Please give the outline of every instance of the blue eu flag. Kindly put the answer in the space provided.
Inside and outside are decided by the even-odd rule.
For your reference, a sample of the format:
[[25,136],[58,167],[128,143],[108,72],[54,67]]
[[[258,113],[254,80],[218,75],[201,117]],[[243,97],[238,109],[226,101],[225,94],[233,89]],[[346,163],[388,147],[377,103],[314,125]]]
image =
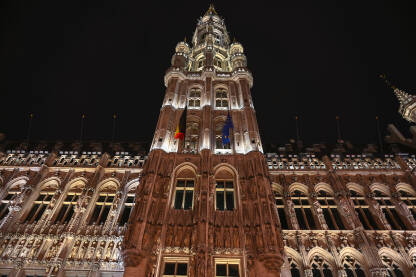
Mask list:
[[228,113],[226,121],[222,130],[222,143],[225,145],[230,144],[230,129],[234,127],[233,124],[229,110]]

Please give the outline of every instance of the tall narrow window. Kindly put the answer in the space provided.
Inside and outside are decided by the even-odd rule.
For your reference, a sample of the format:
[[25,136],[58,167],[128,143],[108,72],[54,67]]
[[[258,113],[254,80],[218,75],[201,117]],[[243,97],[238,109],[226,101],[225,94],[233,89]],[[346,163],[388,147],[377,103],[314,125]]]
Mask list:
[[347,277],[366,277],[364,272],[361,266],[355,259],[350,256],[346,256],[343,263],[344,265],[344,269],[347,275]]
[[182,209],[187,210],[192,209],[193,205],[194,182],[194,180],[189,180],[179,179],[181,180],[177,180],[175,194],[174,208],[177,209]]
[[313,258],[312,265],[312,269],[313,277],[333,277],[332,269],[331,268],[327,262],[321,257],[320,256],[316,256]]
[[164,264],[163,273],[162,277],[179,277],[188,276],[188,263],[184,261],[166,261]]
[[18,195],[19,193],[20,195],[20,189],[19,191],[18,186],[13,186],[15,187],[10,188],[5,197],[1,200],[0,209],[0,220],[4,218],[8,213],[9,212],[8,209],[12,199]]
[[112,206],[115,196],[115,192],[111,192],[113,193],[100,193],[98,198],[95,204],[94,210],[89,222],[90,225],[97,224],[104,224],[108,216],[108,214]]
[[35,200],[29,213],[26,217],[24,221],[24,222],[29,223],[33,223],[34,221],[38,221],[42,216],[46,209],[48,207],[55,192],[53,191],[41,191],[37,199]]
[[399,215],[395,209],[395,206],[391,201],[390,197],[384,194],[380,191],[378,190],[374,190],[375,197],[374,198],[379,204],[387,220],[391,226],[393,230],[407,230],[406,226],[401,219],[400,215]]
[[286,214],[284,208],[284,200],[282,195],[276,191],[274,191],[275,202],[278,213],[279,218],[282,230],[283,229],[289,229]]
[[119,226],[122,226],[127,223],[128,220],[130,216],[132,210],[135,204],[135,191],[134,193],[135,188],[134,188],[128,192],[126,199],[123,206],[122,210],[120,214],[119,221]]
[[220,58],[216,57],[215,56],[214,62],[214,66],[219,69],[221,70],[222,68],[222,60]]
[[227,90],[223,88],[219,88],[215,90],[215,106],[218,108],[227,108],[228,106],[228,99]]
[[416,221],[416,196],[405,191],[401,190],[399,192],[401,201],[402,201],[405,203],[415,219]]
[[56,224],[61,224],[68,223],[70,220],[74,212],[74,209],[81,194],[81,192],[69,191],[62,205],[54,222]]
[[337,209],[337,206],[334,199],[333,195],[331,195],[325,191],[320,189],[317,199],[321,206],[326,223],[331,230],[344,230],[345,228],[340,215]]
[[290,265],[291,276],[294,277],[301,277],[300,271],[298,266],[294,261],[292,258],[293,257],[288,257],[288,261]]
[[223,141],[222,137],[223,133],[222,131],[224,126],[224,122],[220,122],[216,124],[215,129],[215,147],[216,149],[221,151],[221,149],[226,149],[224,152],[230,151],[228,149],[231,149],[232,133],[231,131],[230,134],[230,143],[228,143],[224,144]]
[[298,190],[295,190],[292,194],[291,199],[294,205],[295,212],[298,223],[301,229],[316,229],[316,225],[314,219],[314,217],[311,210],[311,205],[309,201],[309,198],[302,192]]
[[191,153],[197,153],[199,149],[199,134],[200,130],[198,122],[187,122],[186,131],[185,143],[185,147],[184,152]]
[[196,108],[200,107],[201,91],[199,88],[192,88],[189,94],[188,101],[188,107],[191,108]]
[[218,277],[238,277],[240,276],[239,267],[239,261],[237,260],[228,260],[230,261],[224,260],[220,260],[222,261],[216,261],[215,268],[215,276]]
[[387,270],[390,277],[404,277],[404,275],[401,269],[397,263],[389,257],[388,257],[384,255],[380,257],[382,258],[381,259],[383,264]]
[[354,190],[350,190],[350,197],[354,204],[354,206],[356,213],[357,213],[360,220],[366,230],[379,230],[378,224],[376,222],[371,214],[369,210],[369,206],[365,199],[365,197]]
[[221,211],[228,210],[234,210],[235,205],[234,198],[234,189],[233,182],[231,181],[217,181],[216,188],[216,209]]

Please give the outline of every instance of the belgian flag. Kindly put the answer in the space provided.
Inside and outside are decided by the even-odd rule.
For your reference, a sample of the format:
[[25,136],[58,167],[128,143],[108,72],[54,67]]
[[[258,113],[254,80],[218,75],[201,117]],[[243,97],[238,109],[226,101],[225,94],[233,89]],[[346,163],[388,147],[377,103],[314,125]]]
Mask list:
[[175,132],[174,137],[176,139],[183,140],[185,136],[186,126],[187,109],[186,105],[185,108],[181,115],[180,119]]

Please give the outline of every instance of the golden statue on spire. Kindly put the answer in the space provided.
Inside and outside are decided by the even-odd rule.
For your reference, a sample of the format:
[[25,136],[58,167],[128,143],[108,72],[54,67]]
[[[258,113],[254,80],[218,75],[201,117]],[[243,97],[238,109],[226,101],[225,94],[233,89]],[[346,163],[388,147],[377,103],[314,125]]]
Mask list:
[[213,4],[210,4],[209,8],[205,14],[206,15],[218,15],[216,11],[215,12],[215,8]]

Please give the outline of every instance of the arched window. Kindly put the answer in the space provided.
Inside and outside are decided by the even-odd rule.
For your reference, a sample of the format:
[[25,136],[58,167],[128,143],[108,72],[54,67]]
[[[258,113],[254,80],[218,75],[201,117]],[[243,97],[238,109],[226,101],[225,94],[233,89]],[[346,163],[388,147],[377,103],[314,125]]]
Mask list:
[[40,220],[43,214],[47,208],[51,203],[51,201],[57,189],[57,185],[55,182],[51,182],[51,183],[46,185],[43,187],[35,201],[34,201],[29,213],[27,215],[24,221],[26,223],[32,223],[36,221]]
[[404,277],[404,275],[400,267],[394,260],[389,257],[385,256],[387,255],[382,255],[381,258],[383,264],[387,270],[390,277]]
[[137,185],[133,186],[132,185],[127,193],[119,218],[118,223],[119,221],[119,226],[122,226],[126,224],[127,223],[130,216],[132,210],[133,210],[135,203],[135,192]]
[[178,209],[189,210],[193,208],[193,204],[194,184],[194,180],[192,179],[178,179],[176,183],[174,206],[175,209]]
[[197,122],[188,121],[186,127],[185,147],[184,152],[191,153],[197,153],[199,149],[199,131],[200,133],[199,123]]
[[223,144],[223,134],[224,122],[220,121],[221,122],[217,122],[215,126],[215,149],[220,150],[222,150],[223,149],[227,151],[220,151],[220,153],[224,152],[226,153],[230,153],[230,151],[233,139],[232,132],[230,132],[230,139],[229,137],[230,143]]
[[326,223],[331,230],[344,230],[345,228],[340,215],[338,211],[337,206],[334,199],[334,196],[323,190],[318,191],[318,195],[317,199],[320,204]]
[[85,185],[83,182],[78,183],[80,184],[76,184],[70,188],[61,206],[57,216],[55,219],[54,223],[57,224],[61,224],[68,223],[70,220],[74,212],[74,209]]
[[222,88],[217,88],[215,91],[215,107],[218,108],[227,108],[228,106],[228,94],[226,89]]
[[216,194],[215,201],[216,210],[224,211],[225,210],[234,210],[236,205],[235,204],[235,191],[234,186],[233,175],[229,172],[225,170],[221,170],[223,171],[218,172],[215,177],[216,181],[215,190]]
[[26,180],[22,180],[15,183],[10,187],[5,196],[1,201],[0,204],[0,220],[4,218],[8,213],[9,211],[8,209],[10,205],[12,200],[18,196],[21,192],[21,188],[26,182]]
[[199,60],[198,58],[197,65],[197,70],[201,70],[205,65],[205,60],[204,58],[200,58]]
[[347,277],[365,277],[365,275],[364,270],[363,270],[361,265],[353,258],[352,257],[347,255],[344,259],[343,263],[344,269],[347,275]]
[[416,197],[415,195],[403,190],[399,190],[400,197],[401,201],[402,201],[405,203],[415,219],[416,221]]
[[199,88],[192,88],[190,92],[189,91],[188,104],[188,108],[196,108],[200,107],[201,91]]
[[333,277],[332,269],[331,268],[329,264],[321,257],[317,255],[313,257],[311,268],[312,266],[312,269],[313,277]]
[[358,192],[350,189],[349,191],[351,200],[353,201],[355,210],[363,226],[366,230],[379,230],[378,224],[377,224],[369,210],[369,206],[367,202],[366,201],[364,196]]
[[375,195],[374,199],[377,201],[391,227],[395,230],[407,230],[406,226],[401,219],[400,215],[399,215],[395,209],[395,205],[391,202],[390,196],[388,196],[384,193],[379,190],[374,190],[373,192]]
[[94,209],[89,221],[89,225],[100,224],[104,224],[108,216],[109,212],[110,211],[114,201],[117,189],[117,185],[113,182],[109,180],[108,184],[103,186],[100,191],[98,195],[98,197],[95,203]]
[[223,66],[222,60],[218,57],[215,57],[214,60],[214,65],[217,69],[222,70],[222,66]]
[[289,229],[288,224],[288,223],[284,207],[284,199],[281,193],[275,190],[273,190],[273,193],[275,198],[275,202],[278,213],[279,218],[282,230],[283,229]]
[[295,262],[292,258],[293,257],[288,257],[288,261],[290,266],[291,276],[294,277],[301,277],[300,270],[298,264],[296,263]]
[[309,199],[305,194],[305,193],[301,191],[296,189],[291,194],[291,199],[294,205],[295,212],[298,223],[300,228],[303,229],[316,229],[316,225],[315,223],[313,214],[311,210],[311,205]]

